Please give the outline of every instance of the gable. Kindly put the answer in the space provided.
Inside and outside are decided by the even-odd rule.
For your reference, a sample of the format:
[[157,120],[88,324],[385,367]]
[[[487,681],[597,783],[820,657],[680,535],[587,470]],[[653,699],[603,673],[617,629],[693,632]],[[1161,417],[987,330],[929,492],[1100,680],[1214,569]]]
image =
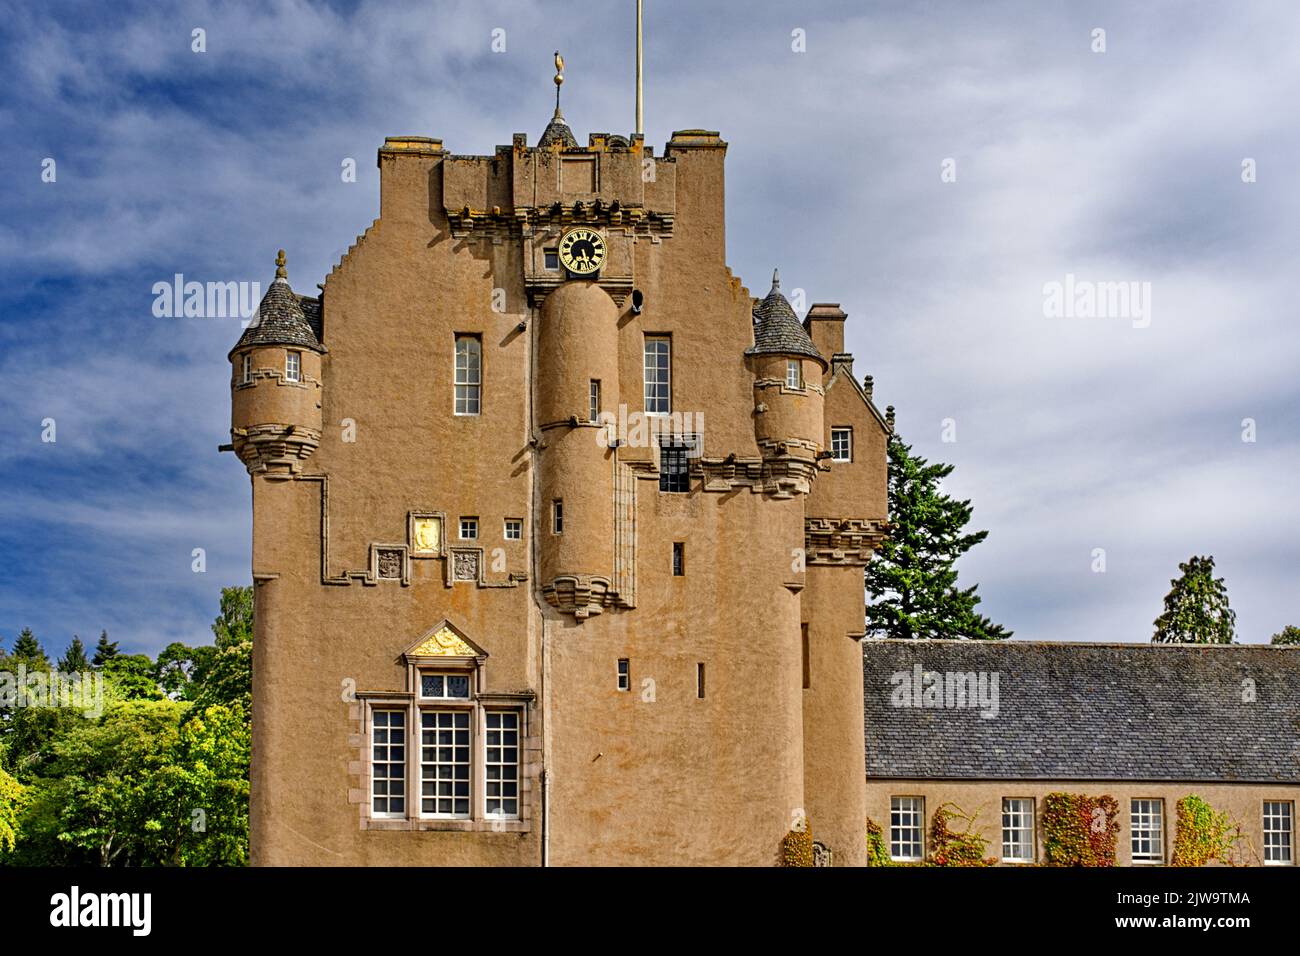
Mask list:
[[424,634],[404,652],[404,657],[409,660],[436,658],[486,658],[488,653],[472,641],[459,629],[445,619]]

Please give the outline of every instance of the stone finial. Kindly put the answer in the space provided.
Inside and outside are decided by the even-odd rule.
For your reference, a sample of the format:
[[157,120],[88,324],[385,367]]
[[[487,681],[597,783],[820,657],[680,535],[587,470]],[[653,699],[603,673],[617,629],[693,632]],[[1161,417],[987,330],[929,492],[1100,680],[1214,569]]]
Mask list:
[[873,398],[874,380],[873,376],[868,374],[864,377],[863,384],[863,389],[868,399]]
[[276,260],[276,271],[275,275],[277,279],[287,279],[286,262],[285,250],[279,249]]
[[774,269],[772,283],[772,290],[779,290],[780,288],[779,269]]
[[886,408],[886,423],[890,433],[893,433],[895,424],[895,411],[894,406],[891,405]]

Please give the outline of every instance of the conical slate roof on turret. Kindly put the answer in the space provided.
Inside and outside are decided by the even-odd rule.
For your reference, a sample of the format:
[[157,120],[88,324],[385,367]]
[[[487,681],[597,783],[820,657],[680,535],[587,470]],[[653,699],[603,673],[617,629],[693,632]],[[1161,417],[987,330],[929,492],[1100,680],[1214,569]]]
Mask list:
[[280,250],[277,260],[276,277],[263,297],[253,317],[232,352],[251,346],[270,345],[294,346],[321,352],[325,351],[308,321],[299,298],[289,285],[285,268],[284,251]]
[[825,366],[825,361],[780,290],[779,273],[774,271],[772,288],[768,294],[753,310],[755,344],[746,351],[746,355],[773,354],[799,355],[817,359]]
[[577,148],[578,144],[576,138],[562,116],[558,111],[547,126],[538,143],[539,148],[548,148],[556,144],[561,145],[564,149]]

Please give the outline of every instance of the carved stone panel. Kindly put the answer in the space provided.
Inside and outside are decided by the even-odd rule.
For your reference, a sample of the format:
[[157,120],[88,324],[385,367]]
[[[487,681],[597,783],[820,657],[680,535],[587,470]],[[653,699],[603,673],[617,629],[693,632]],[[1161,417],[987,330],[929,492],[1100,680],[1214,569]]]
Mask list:
[[401,550],[381,548],[377,550],[377,577],[385,579],[401,579],[403,575],[403,554]]
[[476,550],[457,550],[452,553],[453,566],[452,571],[452,579],[456,582],[469,582],[478,583],[480,576],[481,553]]

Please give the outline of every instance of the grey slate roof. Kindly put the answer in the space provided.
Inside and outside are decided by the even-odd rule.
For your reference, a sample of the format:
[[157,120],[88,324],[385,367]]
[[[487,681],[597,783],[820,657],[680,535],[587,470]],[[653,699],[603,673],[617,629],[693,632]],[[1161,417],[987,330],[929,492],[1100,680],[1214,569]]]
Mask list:
[[[867,641],[863,643],[866,762],[868,778],[1039,779],[1300,783],[1300,649],[1255,645],[1182,645],[1053,643],[1018,641]],[[977,708],[901,706],[908,699],[894,675],[906,673],[911,681],[918,664],[923,672],[987,674],[997,674],[997,715],[986,720]],[[1255,702],[1242,701],[1249,681],[1253,681]]]
[[321,352],[325,351],[307,319],[300,297],[294,294],[286,278],[278,276],[270,285],[250,322],[232,352],[252,345],[280,345],[301,347]]
[[295,294],[303,311],[306,320],[318,342],[324,343],[323,328],[323,312],[321,299]]
[[780,290],[779,275],[774,271],[772,288],[766,297],[756,305],[753,311],[755,344],[746,350],[746,355],[769,354],[781,354],[798,355],[816,358],[825,366],[825,360],[820,354],[790,305]]

